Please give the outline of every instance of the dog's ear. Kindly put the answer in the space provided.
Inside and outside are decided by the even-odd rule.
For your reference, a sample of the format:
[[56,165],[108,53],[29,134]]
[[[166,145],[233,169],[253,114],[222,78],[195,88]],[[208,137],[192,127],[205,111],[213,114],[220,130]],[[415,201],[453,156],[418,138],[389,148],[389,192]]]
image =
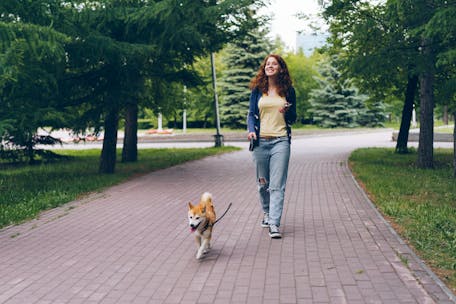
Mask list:
[[188,203],[189,209],[192,209],[194,207],[191,202]]
[[203,214],[206,213],[206,206],[205,206],[204,207],[203,206],[201,210]]

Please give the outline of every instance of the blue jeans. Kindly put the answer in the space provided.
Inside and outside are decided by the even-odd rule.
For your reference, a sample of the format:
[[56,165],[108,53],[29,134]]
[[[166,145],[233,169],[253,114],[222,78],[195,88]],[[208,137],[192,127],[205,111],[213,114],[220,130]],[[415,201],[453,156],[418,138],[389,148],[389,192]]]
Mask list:
[[260,139],[259,146],[255,147],[253,154],[253,158],[256,164],[256,175],[261,206],[264,212],[269,214],[269,224],[280,226],[280,223],[283,209],[285,189],[287,179],[290,154],[290,144],[287,136],[274,139]]

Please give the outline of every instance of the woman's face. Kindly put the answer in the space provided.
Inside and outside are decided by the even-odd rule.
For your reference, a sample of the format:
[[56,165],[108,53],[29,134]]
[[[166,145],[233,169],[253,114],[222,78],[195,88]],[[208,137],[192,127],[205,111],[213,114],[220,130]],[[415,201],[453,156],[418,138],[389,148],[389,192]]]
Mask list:
[[265,69],[265,75],[269,77],[278,75],[278,74],[280,70],[280,66],[277,60],[273,57],[269,57],[266,62]]

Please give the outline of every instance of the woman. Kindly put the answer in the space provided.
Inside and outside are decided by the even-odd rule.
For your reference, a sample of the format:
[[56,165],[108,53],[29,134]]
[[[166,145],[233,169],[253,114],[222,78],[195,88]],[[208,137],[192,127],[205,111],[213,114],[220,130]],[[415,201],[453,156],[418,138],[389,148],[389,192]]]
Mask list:
[[287,179],[291,138],[291,125],[296,119],[296,96],[286,63],[279,55],[270,54],[264,60],[257,74],[252,80],[250,84],[251,91],[248,118],[248,139],[252,142],[253,156],[256,166],[256,175],[260,200],[264,214],[261,227],[269,227],[269,234],[271,238],[282,238],[279,229],[283,208],[285,188]]

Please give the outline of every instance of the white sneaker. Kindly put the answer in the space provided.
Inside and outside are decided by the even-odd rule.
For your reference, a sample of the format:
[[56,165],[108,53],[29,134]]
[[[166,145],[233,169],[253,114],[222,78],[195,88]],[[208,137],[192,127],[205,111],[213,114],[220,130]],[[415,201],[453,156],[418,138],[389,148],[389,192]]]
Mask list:
[[275,238],[277,239],[282,237],[282,236],[280,232],[278,226],[274,225],[270,225],[269,228],[269,234],[271,238]]
[[263,218],[261,224],[261,226],[265,228],[269,227],[269,215],[268,213],[264,213]]

